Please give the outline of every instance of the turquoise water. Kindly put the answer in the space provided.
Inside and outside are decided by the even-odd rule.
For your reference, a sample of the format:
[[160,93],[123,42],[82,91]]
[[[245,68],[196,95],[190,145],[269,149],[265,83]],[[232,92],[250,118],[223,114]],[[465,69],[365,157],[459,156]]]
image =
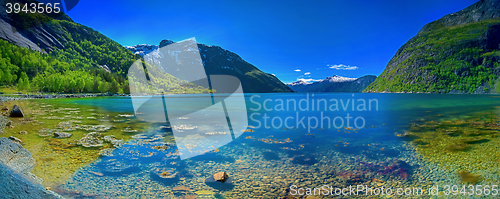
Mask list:
[[[240,126],[233,125],[234,132],[220,135],[225,124],[210,117],[182,117],[181,113],[193,113],[208,106],[200,95],[180,95],[166,96],[167,110],[171,122],[151,122],[149,130],[132,135],[132,139],[89,166],[81,169],[66,183],[60,186],[57,191],[68,197],[193,197],[242,198],[262,196],[266,198],[284,197],[292,193],[290,186],[315,188],[324,185],[343,187],[350,185],[359,185],[395,187],[418,186],[426,188],[438,183],[461,183],[455,170],[445,171],[438,161],[428,161],[416,150],[411,137],[396,136],[409,131],[412,125],[466,119],[478,113],[499,116],[499,96],[489,95],[386,94],[334,94],[330,93],[294,94],[245,94],[243,107],[229,101],[233,98],[217,94],[214,101],[226,100],[227,110],[241,118],[242,113],[248,117],[248,129],[244,132],[235,132]],[[107,97],[69,100],[64,103],[95,106],[107,111],[134,114],[132,100],[128,97]],[[195,143],[201,148],[207,150],[193,157],[183,158],[179,153],[185,146],[180,147],[179,140]],[[212,174],[221,171],[227,172],[230,178],[225,184],[208,179]],[[197,127],[175,133],[173,120],[181,120],[188,126]],[[164,104],[152,104],[140,114],[147,115],[149,110],[163,110]],[[498,117],[491,117],[489,122],[498,123]],[[488,174],[488,169],[480,172]],[[214,109],[210,114],[217,114]]]

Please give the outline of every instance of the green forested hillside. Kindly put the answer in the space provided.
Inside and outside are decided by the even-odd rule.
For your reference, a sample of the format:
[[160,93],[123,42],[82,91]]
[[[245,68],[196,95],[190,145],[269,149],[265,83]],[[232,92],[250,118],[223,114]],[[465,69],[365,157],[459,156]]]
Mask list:
[[371,84],[366,88],[364,92],[421,92],[444,93],[500,93],[500,86],[498,77],[500,76],[500,17],[500,1],[494,0],[487,0],[478,2],[458,12],[447,15],[440,19],[428,24],[414,37],[401,47],[390,61],[382,74]]
[[[75,23],[66,15],[53,19],[48,15],[37,13],[25,14],[21,13],[11,16],[9,23],[21,31],[25,37],[39,46],[42,52],[20,47],[5,40],[0,40],[0,85],[16,89],[20,91],[39,92],[60,92],[69,93],[92,92],[102,93],[106,92],[117,93],[129,93],[129,86],[126,74],[133,62],[140,58],[116,42],[88,27]],[[200,88],[193,84],[188,84],[170,75],[166,75],[165,78],[155,80],[169,85],[170,90],[165,92],[179,93],[186,92],[192,93],[209,92],[207,88]],[[103,69],[104,64],[111,72]]]
[[422,33],[408,41],[391,61],[385,71],[365,90],[379,92],[385,91],[392,92],[439,92],[443,93],[454,92],[466,93],[499,92],[500,87],[496,86],[500,67],[500,50],[498,46],[488,46],[491,42],[487,35],[499,29],[500,25],[500,19],[496,19],[469,24],[442,28]]
[[108,91],[116,93],[128,92],[128,83],[123,76],[110,73],[98,68],[92,68],[87,64],[82,64],[82,67],[78,67],[76,64],[61,60],[53,56],[34,51],[26,48],[19,47],[4,40],[0,40],[0,84],[15,86],[21,91],[68,92],[66,93],[83,92],[104,92]]

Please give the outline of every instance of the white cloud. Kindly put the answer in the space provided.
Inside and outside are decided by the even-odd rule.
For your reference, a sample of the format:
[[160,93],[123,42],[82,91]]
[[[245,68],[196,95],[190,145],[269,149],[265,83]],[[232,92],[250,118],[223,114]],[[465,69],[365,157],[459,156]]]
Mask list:
[[330,67],[328,68],[339,70],[355,70],[360,69],[356,66],[352,66],[341,64],[337,64],[339,65],[326,65]]
[[306,75],[306,76],[312,74],[310,72],[307,72],[303,74]]
[[297,72],[300,72],[302,70],[299,69],[297,69],[293,71]]
[[301,81],[309,83],[312,83],[317,82],[322,80],[320,79],[310,79],[298,78],[297,81]]

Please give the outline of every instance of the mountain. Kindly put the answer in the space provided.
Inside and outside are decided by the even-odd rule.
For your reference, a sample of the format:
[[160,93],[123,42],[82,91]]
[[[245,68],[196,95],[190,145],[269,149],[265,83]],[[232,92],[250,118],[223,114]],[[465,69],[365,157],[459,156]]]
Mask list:
[[[243,59],[238,55],[234,53],[217,46],[210,46],[203,44],[198,44],[200,54],[205,71],[208,75],[230,75],[239,78],[241,82],[244,93],[258,93],[281,92],[293,92],[293,90],[288,87],[272,74],[265,73]],[[174,42],[170,40],[162,40],[159,45],[150,45],[144,44],[126,47],[128,49],[135,54],[143,57],[147,62],[156,64],[159,66],[166,65],[161,61],[164,56],[174,54],[179,52],[162,52],[161,48]],[[178,75],[174,73],[171,75],[184,79]],[[229,91],[217,90],[217,92],[233,92]]]
[[371,75],[367,75],[359,78],[350,78],[338,76],[334,75],[334,76],[326,78],[322,80],[313,80],[311,81],[299,80],[295,82],[286,84],[295,91],[300,92],[361,92],[376,79],[376,76]]
[[[27,13],[21,12],[8,14],[1,11],[0,16],[0,85],[4,88],[16,86],[18,91],[32,91],[76,93],[81,92],[96,92],[129,93],[129,86],[126,74],[129,68],[140,56],[134,54],[116,42],[95,30],[74,22],[71,18],[64,14],[53,15],[38,13]],[[203,88],[186,82],[165,73],[158,81],[169,86],[170,90],[164,92],[175,93],[192,93],[209,92],[208,88]],[[21,6],[35,2],[31,0],[20,0]],[[7,9],[3,3],[0,9]]]
[[458,12],[446,15],[440,19],[426,25],[412,38],[401,47],[390,61],[383,72],[371,85],[366,88],[364,92],[420,92],[443,93],[500,93],[500,84],[498,79],[500,72],[500,0],[482,0]]

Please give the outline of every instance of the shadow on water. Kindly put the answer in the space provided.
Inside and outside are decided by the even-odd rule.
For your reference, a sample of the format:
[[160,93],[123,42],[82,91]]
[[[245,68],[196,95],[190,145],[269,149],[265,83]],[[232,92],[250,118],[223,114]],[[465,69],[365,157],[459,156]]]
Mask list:
[[486,139],[479,139],[481,140],[468,141],[464,143],[471,144],[479,144],[486,143],[492,140]]
[[136,161],[132,161],[125,159],[111,159],[106,157],[101,161],[94,166],[99,170],[99,171],[105,175],[110,176],[123,176],[128,175],[133,173],[137,173],[141,171],[140,164]]
[[355,154],[360,154],[364,151],[370,150],[368,149],[370,148],[363,146],[352,146],[350,145],[346,146],[342,146],[340,145],[334,148],[334,149],[339,152],[341,153],[348,154],[357,155]]
[[381,158],[388,157],[394,158],[399,156],[400,155],[400,151],[392,149],[385,149],[381,150],[369,150],[364,153],[363,154],[368,158],[373,159],[377,159]]
[[133,173],[137,173],[141,171],[142,170],[138,167],[132,167],[117,171],[116,172],[110,171],[102,171],[102,173],[106,176],[125,176]]
[[263,158],[269,161],[272,160],[278,160],[282,159],[278,156],[279,155],[273,152],[264,152],[261,154],[265,157]]
[[169,186],[176,183],[180,180],[178,176],[171,178],[162,178],[158,176],[158,175],[153,172],[150,172],[150,176],[152,180],[159,182],[167,186]]
[[227,162],[234,163],[235,161],[236,160],[232,157],[223,156],[217,153],[204,153],[206,154],[196,156],[191,158],[191,160],[196,161],[212,161],[221,163],[223,162]]
[[385,149],[384,147],[380,148],[376,148],[364,146],[354,146],[350,145],[344,146],[346,145],[339,145],[334,148],[338,152],[350,155],[363,155],[371,159],[377,159],[387,157],[392,157],[390,158],[398,157],[401,153],[400,151],[393,149]]
[[223,183],[215,180],[213,177],[214,176],[211,176],[205,180],[205,183],[206,185],[211,187],[220,191],[228,191],[233,189],[234,188],[234,184],[232,182],[232,178],[230,177]]
[[310,156],[300,156],[296,157],[293,157],[292,163],[294,164],[309,165],[313,165],[318,162],[317,161],[314,157]]
[[288,151],[288,156],[290,161],[291,160],[293,164],[309,165],[313,165],[318,162],[317,161],[312,153],[305,153],[301,151]]

